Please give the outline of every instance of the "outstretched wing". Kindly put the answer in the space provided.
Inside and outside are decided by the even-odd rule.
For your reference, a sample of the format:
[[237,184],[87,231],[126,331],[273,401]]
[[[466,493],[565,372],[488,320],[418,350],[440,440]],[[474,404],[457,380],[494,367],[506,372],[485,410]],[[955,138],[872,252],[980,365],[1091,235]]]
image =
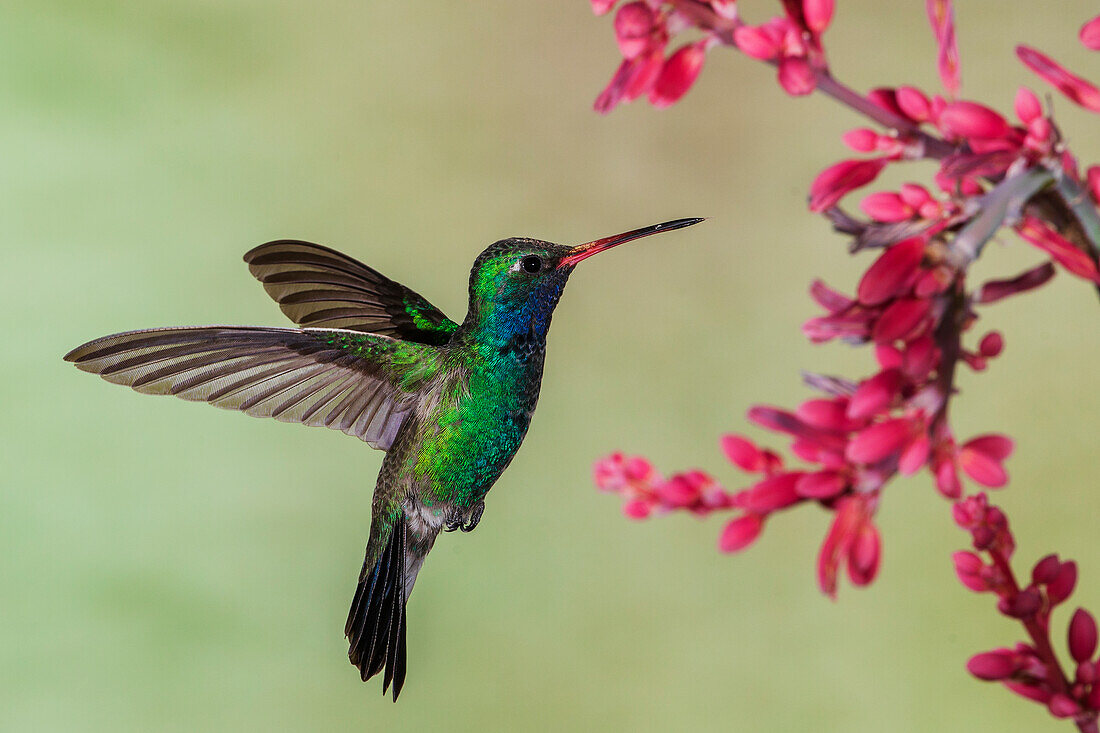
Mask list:
[[441,369],[438,351],[432,347],[399,341],[383,336],[344,330],[212,326],[135,331],[104,337],[80,346],[64,357],[81,369],[147,394],[167,394],[257,416],[341,430],[385,451],[389,448],[405,416],[414,408],[418,390]]
[[420,295],[352,258],[320,245],[294,240],[279,240],[256,247],[243,257],[251,272],[291,320],[301,326],[322,326],[379,334],[430,345],[446,344],[457,325]]

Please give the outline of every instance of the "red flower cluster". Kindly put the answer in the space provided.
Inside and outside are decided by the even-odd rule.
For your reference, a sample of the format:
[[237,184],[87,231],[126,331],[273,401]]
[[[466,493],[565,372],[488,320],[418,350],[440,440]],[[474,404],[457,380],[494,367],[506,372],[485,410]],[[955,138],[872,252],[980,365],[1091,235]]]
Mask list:
[[[818,583],[832,597],[843,565],[853,586],[870,584],[880,568],[883,541],[873,519],[890,479],[927,470],[940,494],[952,501],[955,522],[971,533],[974,550],[955,554],[957,575],[966,588],[997,594],[999,611],[1024,625],[1031,642],[975,656],[968,667],[981,679],[1001,680],[1013,691],[1047,705],[1053,715],[1072,718],[1081,730],[1096,732],[1100,684],[1096,623],[1080,608],[1070,624],[1069,648],[1078,670],[1072,680],[1064,675],[1049,641],[1050,612],[1068,597],[1076,581],[1076,565],[1050,556],[1037,563],[1031,584],[1021,588],[1009,564],[1015,547],[1006,516],[981,493],[964,497],[963,478],[988,489],[1002,487],[1009,481],[1004,465],[1014,446],[1008,437],[988,433],[957,444],[947,418],[960,362],[979,372],[1005,349],[1000,333],[986,333],[968,348],[962,341],[978,320],[980,307],[1036,288],[1051,280],[1057,266],[1090,283],[1100,284],[1100,165],[1081,172],[1055,124],[1033,91],[1021,87],[1014,100],[1014,121],[980,102],[958,98],[961,79],[951,0],[925,0],[938,51],[937,66],[945,95],[930,94],[914,87],[876,88],[864,96],[838,82],[829,69],[822,38],[834,16],[834,0],[781,0],[783,14],[755,27],[740,21],[735,0],[648,0],[620,5],[613,23],[623,62],[595,105],[600,113],[645,94],[659,108],[677,102],[695,82],[709,49],[728,46],[777,67],[780,86],[789,94],[825,93],[883,128],[858,127],[843,135],[844,144],[867,157],[842,160],[820,172],[809,188],[809,209],[825,215],[837,230],[852,237],[851,251],[880,250],[850,297],[815,281],[809,292],[825,313],[804,323],[803,332],[812,341],[873,345],[877,369],[861,380],[807,373],[805,383],[822,393],[791,410],[760,405],[748,411],[750,422],[788,437],[795,465],[741,435],[725,435],[721,446],[732,464],[757,477],[747,488],[729,494],[707,473],[691,471],[663,479],[645,459],[616,454],[596,464],[597,485],[625,496],[624,512],[635,519],[682,508],[700,516],[716,511],[733,511],[718,540],[721,551],[734,552],[753,544],[772,514],[804,504],[818,505],[832,516],[818,559]],[[1045,261],[1018,275],[968,288],[968,271],[988,240],[1007,227],[1044,254]],[[1027,67],[1083,108],[1100,113],[1100,89],[1035,49],[1019,45],[1016,55]],[[845,196],[874,182],[886,167],[918,159],[935,160],[939,168],[928,185],[913,182],[862,197],[860,219],[839,207]],[[1100,50],[1100,16],[1083,25],[1078,37],[1087,48]],[[702,34],[665,58],[671,36],[691,28]],[[591,0],[596,13],[611,12],[617,0]]]
[[1031,638],[1031,643],[1018,643],[1013,649],[1001,648],[975,655],[967,663],[968,670],[978,679],[1003,682],[1007,688],[1021,696],[1047,706],[1053,716],[1074,719],[1083,728],[1094,725],[1100,706],[1100,661],[1097,657],[1097,625],[1091,614],[1080,608],[1075,611],[1068,628],[1068,650],[1076,666],[1074,677],[1068,680],[1057,662],[1049,640],[1050,617],[1054,609],[1069,598],[1077,582],[1076,562],[1059,560],[1058,555],[1048,555],[1037,562],[1032,571],[1030,584],[1021,588],[1008,563],[1015,547],[1006,516],[997,507],[989,505],[983,493],[954,504],[955,523],[971,532],[975,552],[959,551],[953,557],[957,576],[962,584],[976,592],[991,592],[998,596],[997,608],[1003,615],[1022,621]]

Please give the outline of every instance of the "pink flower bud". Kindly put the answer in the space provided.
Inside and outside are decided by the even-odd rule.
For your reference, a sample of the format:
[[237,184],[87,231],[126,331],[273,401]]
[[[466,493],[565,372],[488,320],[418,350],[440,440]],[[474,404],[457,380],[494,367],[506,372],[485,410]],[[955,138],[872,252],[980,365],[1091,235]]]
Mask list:
[[1057,579],[1062,564],[1056,554],[1050,554],[1038,561],[1034,567],[1032,573],[1032,580],[1034,584],[1048,584]]
[[885,309],[876,322],[872,332],[872,338],[877,343],[890,342],[908,337],[916,336],[917,329],[926,324],[931,307],[931,301],[924,299],[897,299]]
[[1100,166],[1090,166],[1087,170],[1087,181],[1089,190],[1094,201],[1100,201]]
[[706,59],[706,40],[680,47],[666,62],[649,93],[649,102],[658,109],[670,106],[680,99],[691,87],[700,73]]
[[887,369],[864,381],[852,396],[847,409],[847,416],[854,419],[869,418],[886,409],[899,395],[903,382],[901,373],[896,369]]
[[740,506],[751,512],[765,514],[788,506],[798,501],[799,497],[795,490],[795,486],[804,473],[801,472],[781,473],[756,483],[742,495]]
[[1004,486],[1008,479],[1007,474],[1001,464],[982,454],[963,450],[960,454],[959,459],[960,467],[973,481],[990,488],[999,488]]
[[983,453],[994,460],[1001,461],[1005,460],[1012,454],[1014,447],[1013,441],[1006,436],[998,434],[986,434],[972,439],[965,444],[963,448]]
[[979,345],[979,351],[981,355],[987,358],[992,358],[997,356],[1002,352],[1004,345],[1004,341],[1002,335],[996,331],[991,331],[983,337]]
[[625,503],[622,508],[623,513],[626,517],[637,520],[645,519],[649,516],[652,510],[652,505],[644,500],[632,500]]
[[796,484],[795,488],[797,495],[810,499],[827,499],[837,496],[847,488],[848,482],[847,478],[838,472],[829,470],[804,474]]
[[1071,619],[1068,630],[1068,644],[1071,655],[1078,663],[1086,662],[1091,659],[1097,648],[1098,636],[1097,624],[1091,615],[1082,608],[1078,608]]
[[881,536],[874,524],[868,519],[862,525],[854,537],[848,553],[848,572],[851,582],[857,586],[865,586],[872,582],[876,576],[880,565],[881,557]]
[[980,104],[965,101],[947,104],[938,119],[938,125],[945,133],[954,137],[969,139],[987,139],[1004,137],[1009,131],[1007,123],[1000,114]]
[[603,15],[609,12],[618,0],[590,0],[593,12],[597,15]]
[[1014,655],[1010,650],[1002,649],[975,655],[967,662],[967,669],[974,676],[985,681],[996,681],[1010,677],[1015,671]]
[[1067,718],[1075,716],[1081,712],[1080,704],[1064,693],[1055,693],[1050,700],[1048,704],[1048,709],[1053,716],[1059,718]]
[[655,41],[654,37],[658,30],[656,13],[645,2],[637,1],[622,5],[617,12],[614,22],[614,28],[617,42],[622,56],[627,59],[632,59],[651,49]]
[[700,497],[700,487],[682,475],[675,475],[667,481],[657,487],[657,492],[664,505],[676,508],[688,507],[696,503]]
[[796,56],[781,57],[778,68],[778,80],[783,89],[792,96],[803,96],[811,93],[816,88],[816,76],[811,66],[805,58]]
[[1038,98],[1031,90],[1026,87],[1020,87],[1016,96],[1014,106],[1017,117],[1026,125],[1030,124],[1034,120],[1038,119],[1042,117],[1042,109],[1041,104]]
[[983,592],[990,589],[982,575],[985,566],[982,560],[975,553],[967,551],[960,551],[953,554],[952,558],[954,563],[957,576],[960,582],[969,589],[976,592]]
[[821,172],[812,183],[810,189],[810,211],[820,212],[836,204],[844,195],[873,181],[879,174],[887,162],[882,159],[872,159],[870,160],[847,160],[837,163]]
[[852,149],[857,152],[870,152],[875,150],[877,146],[879,135],[873,130],[866,128],[857,128],[844,133],[841,140]]
[[749,546],[758,538],[762,531],[764,522],[760,515],[749,513],[734,519],[727,523],[718,540],[719,551],[729,553],[736,552]]
[[962,489],[958,474],[953,461],[948,460],[944,460],[933,465],[937,490],[945,497],[953,499],[961,496]]
[[931,105],[929,99],[919,90],[910,86],[902,86],[896,89],[896,103],[907,117],[917,122],[924,122],[931,118]]
[[1077,581],[1077,570],[1076,563],[1072,560],[1062,563],[1059,569],[1058,575],[1047,587],[1047,595],[1052,607],[1059,604],[1068,598],[1072,593]]
[[925,270],[920,274],[914,287],[914,294],[920,298],[925,298],[945,291],[952,281],[954,275],[948,268],[942,267],[937,267],[930,270]]
[[902,352],[891,344],[877,344],[874,346],[875,358],[881,368],[886,369],[899,368],[902,364],[904,358]]
[[839,399],[813,399],[801,403],[795,413],[798,418],[809,425],[827,430],[843,431],[849,429],[849,422],[846,415],[847,407],[847,400]]
[[877,192],[867,196],[860,202],[860,208],[873,219],[882,222],[892,223],[906,220],[912,217],[914,213],[914,209],[906,204],[897,193],[889,192]]
[[931,196],[926,188],[918,184],[910,183],[900,185],[899,193],[903,201],[908,205],[914,208],[918,208],[932,200]]
[[912,427],[908,420],[898,418],[878,423],[862,430],[848,443],[845,453],[846,458],[855,463],[870,464],[875,463],[902,449],[913,438]]
[[1049,57],[1030,47],[1022,45],[1016,48],[1017,57],[1034,72],[1046,81],[1058,89],[1073,102],[1093,112],[1100,112],[1100,89],[1082,78],[1070,72]]
[[1079,35],[1079,39],[1084,46],[1092,50],[1100,50],[1100,15],[1084,24],[1080,30]]
[[762,471],[764,467],[764,457],[759,448],[751,441],[739,435],[730,434],[721,437],[721,446],[729,460],[744,471],[751,473]]
[[998,609],[1004,614],[1010,617],[1020,619],[1028,619],[1035,615],[1042,607],[1042,596],[1034,586],[1022,590],[1014,596],[1000,598]]
[[815,35],[819,35],[825,31],[830,23],[834,12],[834,0],[802,0],[803,15],[808,29]]
[[911,238],[897,243],[885,250],[866,272],[861,279],[857,291],[859,301],[867,305],[877,305],[902,294],[911,287],[915,279],[924,254],[925,244],[921,238]]
[[781,38],[774,33],[771,28],[764,26],[758,26],[742,25],[734,30],[734,42],[739,50],[749,56],[761,60],[771,60],[778,56],[781,44]]
[[899,459],[898,469],[901,474],[907,476],[915,474],[920,468],[926,464],[930,453],[930,441],[927,436],[920,436],[906,447]]

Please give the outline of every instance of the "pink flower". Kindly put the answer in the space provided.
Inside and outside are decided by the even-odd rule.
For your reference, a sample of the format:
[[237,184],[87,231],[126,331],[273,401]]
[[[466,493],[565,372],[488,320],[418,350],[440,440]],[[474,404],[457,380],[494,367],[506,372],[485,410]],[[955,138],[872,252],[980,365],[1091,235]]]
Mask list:
[[700,41],[680,48],[667,60],[649,93],[649,101],[654,107],[663,108],[670,106],[680,99],[692,86],[702,69],[706,55],[707,41]]
[[778,79],[780,84],[787,93],[793,96],[800,96],[809,94],[816,88],[816,77],[812,68],[806,59],[801,57],[785,57],[778,64]]
[[967,662],[967,668],[970,673],[979,679],[990,681],[1001,680],[1011,676],[1016,671],[1015,655],[1009,649],[1000,649],[975,655]]
[[1073,560],[1064,562],[1060,565],[1057,576],[1047,586],[1047,595],[1051,606],[1059,605],[1071,595],[1077,581],[1077,566]]
[[845,160],[831,166],[820,173],[811,184],[810,193],[810,211],[820,212],[835,205],[844,195],[873,181],[885,165],[887,160],[879,158],[867,160]]
[[1068,631],[1068,644],[1071,655],[1077,663],[1085,662],[1091,659],[1097,648],[1098,634],[1096,622],[1090,614],[1082,608],[1078,608],[1071,619]]
[[896,103],[905,116],[916,122],[924,122],[929,120],[933,114],[930,101],[920,90],[909,86],[900,86],[895,92]]
[[1079,39],[1084,46],[1092,50],[1100,50],[1100,16],[1097,16],[1083,25],[1079,32]]
[[803,0],[803,15],[808,30],[815,35],[820,35],[826,30],[830,23],[834,12],[834,0]]
[[1022,45],[1016,48],[1017,57],[1034,72],[1046,81],[1058,89],[1073,102],[1093,112],[1100,112],[1100,89],[1082,78],[1073,74],[1044,54],[1030,47]]
[[764,522],[762,516],[750,513],[741,516],[727,523],[718,540],[719,551],[730,553],[739,551],[749,546],[758,538],[762,531]]
[[916,213],[914,209],[903,201],[899,194],[891,192],[877,192],[867,196],[860,202],[860,208],[872,219],[882,222],[897,222],[909,219]]
[[873,340],[877,343],[891,342],[896,340],[916,337],[927,323],[927,319],[930,313],[931,304],[929,300],[921,298],[902,298],[894,301],[884,310],[875,324],[872,334]]
[[663,55],[658,51],[647,55],[639,56],[633,59],[624,59],[609,84],[598,96],[594,103],[594,109],[601,114],[608,114],[618,103],[631,101],[647,91],[653,86],[664,65]]
[[1009,131],[1009,126],[1000,114],[980,104],[964,101],[948,104],[938,117],[938,125],[946,134],[963,139],[987,139],[1004,137]]
[[1002,335],[996,331],[991,331],[983,337],[979,345],[979,352],[983,357],[990,358],[996,357],[1002,352],[1004,345],[1004,341]]
[[854,463],[871,464],[880,461],[901,450],[914,436],[913,426],[908,419],[896,418],[872,425],[859,432],[846,448],[845,457]]
[[798,481],[795,486],[796,493],[803,498],[819,500],[832,498],[842,493],[848,486],[849,480],[841,473],[834,470],[822,471],[804,474]]
[[654,10],[643,1],[626,3],[619,8],[614,21],[614,29],[621,54],[626,59],[633,59],[647,52],[662,49],[667,38],[663,26]]
[[821,590],[831,598],[835,598],[837,585],[837,574],[841,560],[847,560],[850,577],[856,585],[867,585],[877,572],[880,558],[881,542],[877,530],[871,522],[872,508],[870,504],[871,499],[866,495],[842,497],[837,503],[837,509],[833,523],[823,543],[818,560],[818,580]]
[[983,571],[987,568],[979,556],[972,552],[966,551],[960,551],[953,554],[952,558],[954,563],[957,576],[960,582],[969,589],[976,592],[983,592],[989,590],[989,586],[983,576]]
[[1008,478],[1002,463],[1011,455],[1013,447],[1012,441],[1004,436],[991,434],[974,438],[963,445],[958,454],[959,465],[971,479],[987,487],[996,488],[1005,485]]
[[643,500],[637,499],[626,502],[622,508],[623,514],[629,518],[638,520],[647,518],[652,512],[652,504]]
[[782,44],[782,33],[773,26],[766,25],[760,26],[741,25],[734,30],[734,40],[737,47],[742,53],[759,60],[771,60],[778,57]]
[[960,86],[959,77],[959,60],[956,39],[952,4],[950,0],[926,0],[926,7],[928,15],[938,47],[937,66],[944,88],[951,97],[957,95]]
[[1019,119],[1026,125],[1042,117],[1042,109],[1041,104],[1037,96],[1029,89],[1021,86],[1017,93],[1014,105],[1015,111]]
[[796,485],[803,474],[799,472],[787,472],[766,478],[734,496],[734,503],[750,512],[764,514],[787,507],[800,499],[795,489]]
[[924,255],[925,243],[921,238],[911,238],[895,244],[883,252],[861,278],[857,291],[857,296],[860,302],[869,305],[877,305],[903,294],[911,287],[916,278],[920,264]]
[[863,382],[853,395],[848,405],[847,416],[854,419],[870,418],[884,411],[900,396],[903,380],[900,370],[890,367]]
[[763,452],[751,441],[741,436],[731,434],[723,436],[721,440],[721,446],[729,460],[744,471],[751,473],[762,471],[765,465]]
[[878,144],[879,134],[872,130],[867,128],[858,128],[848,131],[842,135],[842,141],[852,149],[857,152],[871,152],[875,150]]
[[597,15],[603,15],[609,12],[618,0],[590,0],[593,12]]
[[849,578],[855,586],[864,586],[870,584],[876,576],[881,562],[881,536],[876,526],[868,519],[860,526],[855,535],[848,553],[848,562],[847,566]]

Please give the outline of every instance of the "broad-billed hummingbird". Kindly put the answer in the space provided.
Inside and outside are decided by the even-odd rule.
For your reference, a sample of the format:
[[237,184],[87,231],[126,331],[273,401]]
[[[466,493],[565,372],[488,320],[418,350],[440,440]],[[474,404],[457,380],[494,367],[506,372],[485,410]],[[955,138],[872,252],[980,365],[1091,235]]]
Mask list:
[[299,329],[231,326],[163,328],[120,333],[88,342],[64,356],[79,368],[146,394],[167,394],[283,421],[334,428],[387,452],[376,482],[366,555],[344,631],[350,642],[349,656],[364,681],[384,670],[383,693],[392,683],[395,702],[406,675],[406,604],[419,570],[440,531],[473,530],[482,516],[485,496],[512,459],[527,432],[539,393],[548,331],[554,309],[575,266],[588,257],[631,240],[696,224],[700,217],[662,223],[570,247],[528,238],[508,238],[490,245],[475,260],[470,274],[468,314],[458,325],[416,293],[350,257],[316,244],[286,239],[261,245],[243,256],[251,271]]

